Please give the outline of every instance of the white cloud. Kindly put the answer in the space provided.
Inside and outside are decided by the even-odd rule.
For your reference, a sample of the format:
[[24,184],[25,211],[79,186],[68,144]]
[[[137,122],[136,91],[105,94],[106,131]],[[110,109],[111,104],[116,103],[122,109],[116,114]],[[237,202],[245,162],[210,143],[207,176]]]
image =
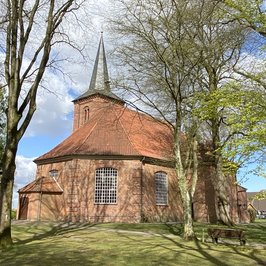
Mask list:
[[16,158],[16,165],[15,180],[13,192],[13,207],[16,208],[18,203],[18,195],[17,191],[24,186],[30,182],[34,180],[36,172],[36,164],[32,161],[36,158],[27,158],[23,156],[19,155]]
[[241,56],[240,60],[237,65],[237,67],[243,70],[253,73],[257,73],[262,71],[265,70],[265,58],[260,58],[248,53],[243,53]]
[[70,132],[72,127],[72,121],[67,118],[73,110],[73,103],[71,102],[72,98],[68,93],[68,84],[58,76],[48,71],[47,72],[45,78],[44,85],[48,90],[41,88],[39,89],[37,97],[37,109],[30,124],[26,132],[26,137],[32,137],[38,135],[42,135],[57,136],[65,132]]

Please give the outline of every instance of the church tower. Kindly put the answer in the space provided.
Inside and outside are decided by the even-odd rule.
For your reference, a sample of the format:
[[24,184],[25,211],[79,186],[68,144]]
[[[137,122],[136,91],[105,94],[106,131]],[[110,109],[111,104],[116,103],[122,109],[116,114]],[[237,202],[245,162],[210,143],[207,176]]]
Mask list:
[[113,93],[111,91],[109,78],[106,57],[102,33],[101,36],[95,61],[92,75],[89,87],[87,91],[74,100],[74,118],[73,131],[75,131],[79,128],[86,124],[95,113],[101,109],[108,107],[108,105],[115,104],[124,105],[125,102]]

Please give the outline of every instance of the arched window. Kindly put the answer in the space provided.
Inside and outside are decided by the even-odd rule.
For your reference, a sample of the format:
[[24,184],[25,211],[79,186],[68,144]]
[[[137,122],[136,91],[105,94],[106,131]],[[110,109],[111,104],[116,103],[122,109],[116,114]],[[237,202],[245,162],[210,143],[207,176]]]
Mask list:
[[85,107],[84,108],[84,123],[86,123],[89,119],[89,107],[87,106]]
[[164,172],[159,171],[161,172],[155,172],[155,184],[156,200],[156,204],[159,205],[167,205],[168,203],[168,185],[167,174]]
[[57,178],[58,176],[58,170],[54,169],[50,171],[49,172],[49,176],[52,177]]
[[110,168],[98,168],[100,169],[96,169],[95,184],[95,204],[116,204],[117,202],[117,180],[118,172],[116,169]]

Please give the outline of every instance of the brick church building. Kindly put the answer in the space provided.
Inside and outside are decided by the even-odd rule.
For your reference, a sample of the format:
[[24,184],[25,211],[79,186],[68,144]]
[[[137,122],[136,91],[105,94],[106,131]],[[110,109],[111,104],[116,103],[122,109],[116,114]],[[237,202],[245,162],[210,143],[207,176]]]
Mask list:
[[[182,221],[182,207],[181,200],[178,190],[177,179],[173,165],[173,135],[171,129],[165,124],[149,116],[126,107],[124,101],[113,93],[110,87],[103,39],[101,37],[89,88],[86,92],[74,100],[74,122],[72,134],[55,148],[36,159],[37,171],[35,180],[19,190],[19,196],[18,219],[84,222],[136,222],[147,221],[151,222],[170,221]],[[193,215],[195,220],[206,222],[215,222],[214,189],[212,183],[212,163],[202,159],[199,166],[199,179],[193,201]],[[230,176],[229,181],[231,185],[229,195],[231,216],[236,223],[248,221],[247,208],[246,190],[236,184],[235,176]]]

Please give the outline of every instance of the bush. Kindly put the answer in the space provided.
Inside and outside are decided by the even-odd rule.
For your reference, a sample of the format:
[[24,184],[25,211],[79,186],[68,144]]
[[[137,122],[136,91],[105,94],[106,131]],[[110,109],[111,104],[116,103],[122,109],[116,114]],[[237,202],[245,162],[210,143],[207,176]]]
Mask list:
[[12,221],[14,219],[16,219],[17,210],[16,209],[12,209],[14,210],[11,210],[11,217]]
[[250,222],[253,223],[255,222],[256,216],[256,211],[252,208],[248,208],[249,218],[250,216]]

